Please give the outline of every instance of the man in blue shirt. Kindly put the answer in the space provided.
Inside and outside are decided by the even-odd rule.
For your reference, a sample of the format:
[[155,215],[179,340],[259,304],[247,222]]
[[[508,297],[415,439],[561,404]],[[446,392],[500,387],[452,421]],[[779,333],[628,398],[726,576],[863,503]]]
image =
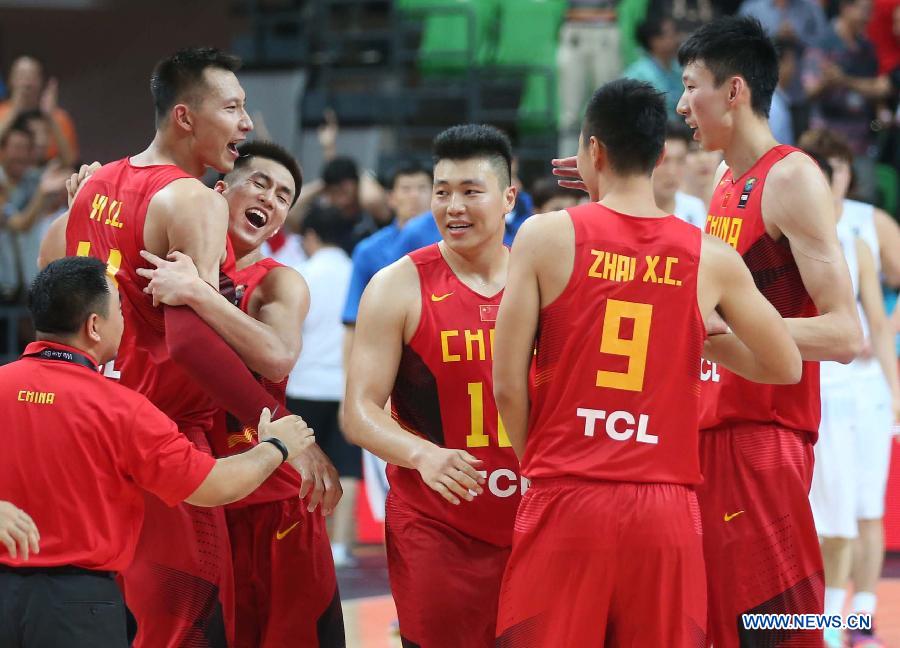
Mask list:
[[644,51],[643,55],[625,70],[624,76],[649,83],[657,90],[665,94],[666,106],[671,118],[677,117],[676,105],[683,92],[682,69],[676,59],[679,43],[675,22],[669,17],[650,16],[638,26],[636,33],[637,39]]

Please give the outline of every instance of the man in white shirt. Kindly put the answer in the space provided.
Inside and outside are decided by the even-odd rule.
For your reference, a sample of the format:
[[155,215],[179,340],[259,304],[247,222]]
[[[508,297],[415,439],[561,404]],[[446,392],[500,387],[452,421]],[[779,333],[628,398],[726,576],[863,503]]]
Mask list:
[[667,128],[663,161],[655,169],[652,178],[655,201],[658,207],[662,210],[675,215],[679,218],[702,229],[705,225],[706,215],[706,206],[701,199],[681,191],[684,182],[687,156],[692,133],[683,122],[669,122]]
[[347,443],[340,428],[338,414],[344,393],[345,379],[342,358],[344,329],[341,318],[352,271],[352,262],[340,245],[344,231],[340,213],[333,207],[314,207],[306,216],[301,226],[302,244],[308,259],[296,268],[307,282],[310,293],[310,310],[303,327],[303,347],[296,365],[290,375],[287,388],[288,408],[292,411],[302,411],[307,422],[316,431],[320,445],[338,470],[344,496],[335,511],[330,535],[336,567],[348,566],[354,563],[350,552],[355,533],[355,501],[358,481],[361,477],[362,465],[360,449]]

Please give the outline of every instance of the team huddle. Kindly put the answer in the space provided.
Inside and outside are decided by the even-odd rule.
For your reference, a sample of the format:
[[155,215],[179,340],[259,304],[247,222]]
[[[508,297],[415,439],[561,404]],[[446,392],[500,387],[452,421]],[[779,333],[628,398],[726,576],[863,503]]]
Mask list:
[[[826,587],[821,547],[809,499],[821,415],[819,362],[854,360],[863,344],[856,294],[868,260],[848,262],[836,229],[832,191],[816,157],[774,140],[766,119],[779,72],[775,48],[754,19],[725,17],[697,30],[680,49],[685,89],[677,108],[704,149],[724,151],[704,231],[657,208],[650,176],[664,154],[667,114],[664,98],[646,83],[618,79],[598,89],[585,108],[577,155],[552,162],[561,184],[584,190],[590,203],[527,218],[510,249],[504,245],[505,219],[516,203],[510,139],[491,125],[456,125],[434,138],[432,213],[442,241],[409,254],[374,275],[362,296],[349,357],[343,424],[347,438],[387,462],[389,486],[385,523],[388,568],[403,646],[426,648],[600,646],[821,646],[821,630],[750,630],[741,619],[751,613],[822,614]],[[252,129],[234,58],[214,50],[191,48],[160,62],[151,79],[158,131],[148,150],[73,177],[71,209],[51,226],[41,248],[41,265],[72,255],[100,258],[118,288],[125,325],[117,357],[104,374],[147,397],[198,448],[219,458],[257,446],[260,411],[286,417],[285,379],[301,350],[300,331],[311,302],[300,274],[262,255],[262,244],[282,227],[303,183],[298,160],[276,143],[244,141]],[[324,521],[342,496],[337,472],[315,443],[285,461],[253,494],[220,508],[144,498],[144,523],[131,564],[118,575],[127,605],[137,623],[135,646],[344,646],[344,628],[335,570]],[[212,190],[198,180],[207,167],[222,177]],[[875,312],[870,272],[862,300]],[[896,364],[882,368],[896,391]]]

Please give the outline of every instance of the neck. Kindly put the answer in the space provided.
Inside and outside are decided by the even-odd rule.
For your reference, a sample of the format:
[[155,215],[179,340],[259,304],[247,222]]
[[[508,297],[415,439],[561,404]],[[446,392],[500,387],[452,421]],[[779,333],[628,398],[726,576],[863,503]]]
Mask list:
[[665,196],[660,196],[659,194],[655,194],[655,202],[659,209],[669,214],[675,213],[675,193]]
[[754,114],[750,114],[739,124],[737,119],[732,131],[732,139],[726,146],[724,150],[724,158],[726,163],[731,170],[734,178],[738,178],[748,171],[764,154],[778,144],[771,132],[767,120],[758,117]]
[[657,54],[653,54],[652,57],[663,70],[669,70],[672,62],[673,58],[669,56],[662,56]]
[[461,280],[470,279],[484,285],[496,284],[505,285],[508,257],[508,251],[502,244],[502,230],[498,236],[471,250],[455,251],[443,241],[439,245],[443,256],[453,271]]
[[186,137],[177,138],[163,130],[157,130],[155,137],[148,147],[142,152],[132,157],[132,162],[138,166],[144,166],[164,164],[169,164],[177,166],[186,172],[197,178],[201,177],[205,171],[205,166],[193,154],[190,144],[190,139]]
[[240,251],[235,247],[235,266],[237,270],[242,270],[256,262],[260,261],[263,257],[260,246],[244,251]]
[[102,362],[92,344],[87,343],[79,336],[66,336],[39,332],[35,335],[37,341],[53,343],[70,347],[88,356],[97,364],[101,364]]
[[666,215],[655,202],[651,176],[641,174],[622,177],[616,176],[610,176],[606,178],[605,190],[599,202],[604,206],[610,209],[624,214],[645,217],[657,217]]

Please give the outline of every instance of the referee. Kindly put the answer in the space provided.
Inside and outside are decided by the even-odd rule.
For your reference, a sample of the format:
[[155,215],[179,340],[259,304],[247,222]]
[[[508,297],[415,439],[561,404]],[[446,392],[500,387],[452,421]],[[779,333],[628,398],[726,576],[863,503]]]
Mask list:
[[215,506],[237,501],[256,489],[281,463],[313,443],[312,432],[298,416],[288,416],[272,424],[268,410],[264,410],[258,427],[261,444],[242,454],[218,460],[196,449],[170,420],[141,395],[103,377],[97,367],[114,358],[124,328],[118,293],[102,262],[88,257],[66,257],[48,265],[32,283],[30,306],[38,341],[29,345],[19,361],[0,367],[0,418],[6,431],[0,453],[0,500],[9,500],[29,512],[40,531],[40,553],[14,555],[0,544],[0,645],[4,648],[65,646],[69,648],[127,647],[125,606],[113,576],[131,562],[143,518],[143,489],[172,506],[182,501],[201,506]]

